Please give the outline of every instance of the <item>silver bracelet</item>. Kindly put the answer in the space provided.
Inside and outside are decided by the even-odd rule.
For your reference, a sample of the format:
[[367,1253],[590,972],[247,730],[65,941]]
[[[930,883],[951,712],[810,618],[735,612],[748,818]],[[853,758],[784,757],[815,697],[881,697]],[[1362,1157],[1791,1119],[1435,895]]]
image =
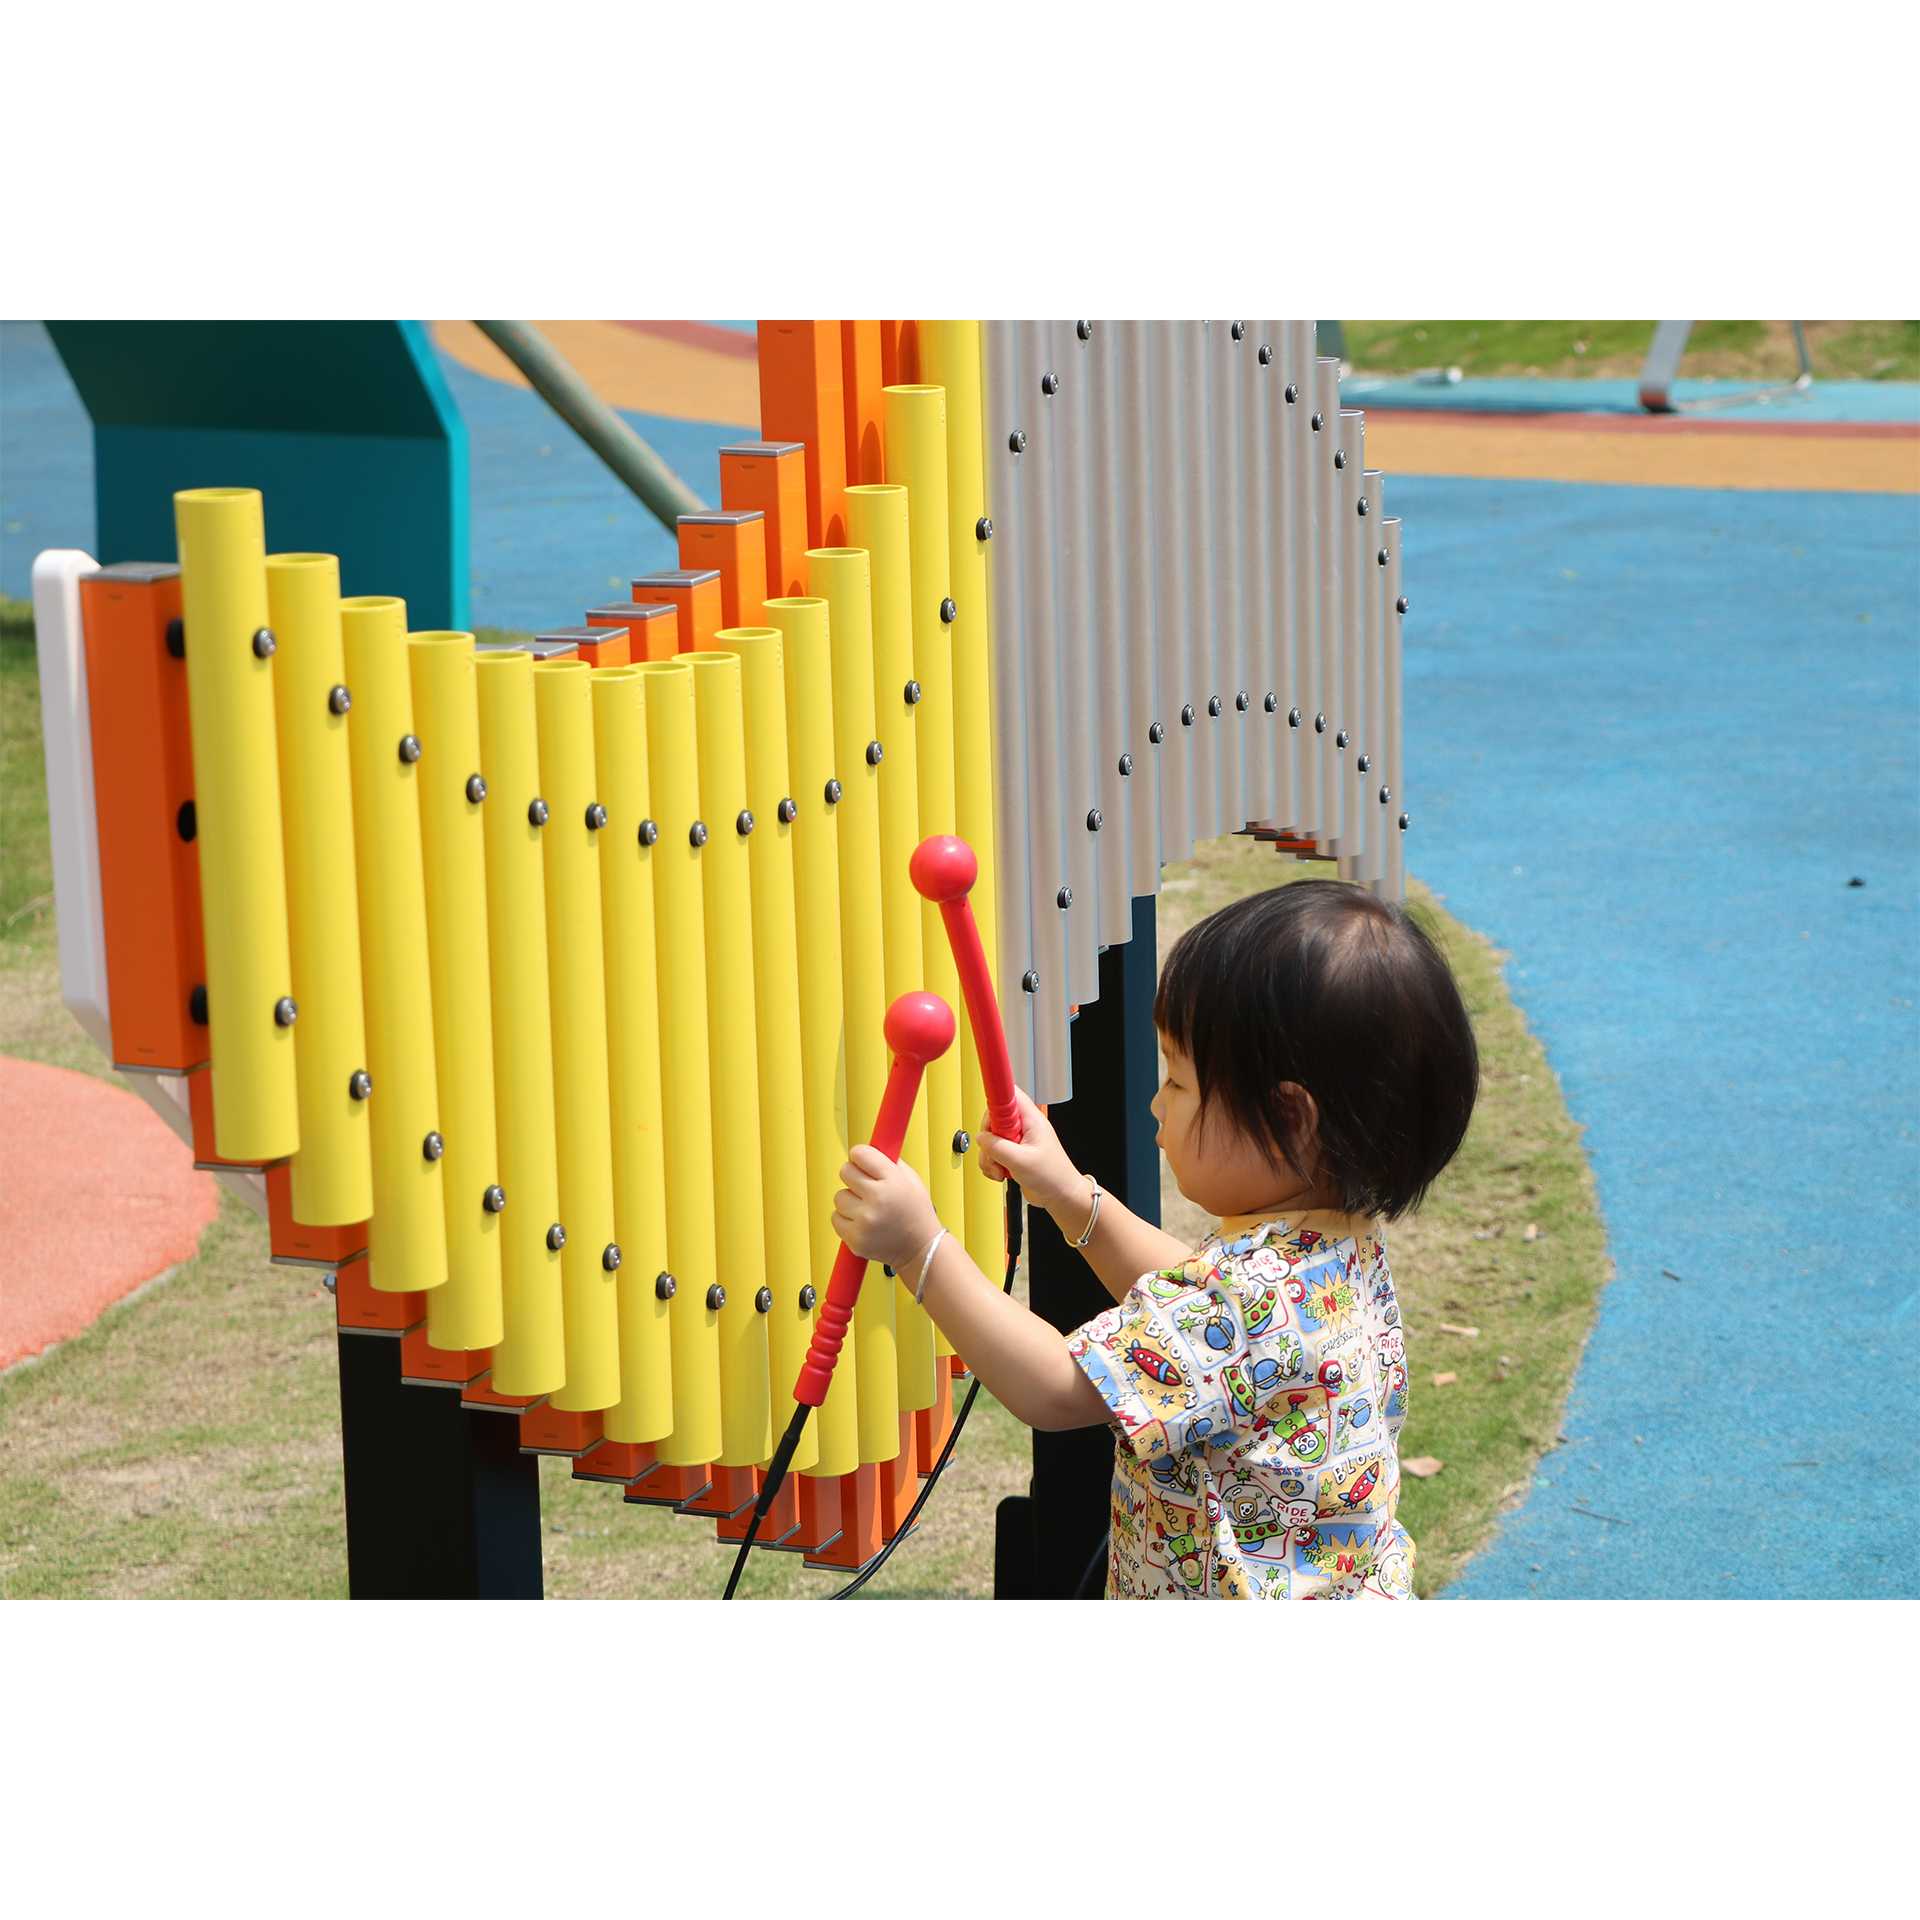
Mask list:
[[948,1235],[948,1230],[942,1227],[931,1240],[920,1264],[919,1278],[913,1295],[915,1306],[923,1305],[923,1297],[931,1262],[941,1243]]
[[1082,1236],[1069,1243],[1078,1250],[1084,1250],[1088,1245],[1093,1235],[1099,1214],[1102,1191],[1096,1178],[1088,1176],[1092,1185],[1092,1206],[1088,1222]]

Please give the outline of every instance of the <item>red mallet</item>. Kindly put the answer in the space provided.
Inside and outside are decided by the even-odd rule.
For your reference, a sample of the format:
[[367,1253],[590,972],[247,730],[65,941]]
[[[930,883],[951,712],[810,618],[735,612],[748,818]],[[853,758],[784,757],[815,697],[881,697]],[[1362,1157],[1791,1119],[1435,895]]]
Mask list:
[[1010,1058],[989,969],[968,896],[978,876],[977,857],[965,841],[954,835],[928,837],[917,847],[910,861],[910,875],[917,892],[939,907],[953,953],[976,1046],[988,1104],[988,1128],[994,1135],[1018,1143],[1024,1136],[1015,1100]]
[[[955,1038],[956,1024],[952,1011],[937,995],[922,991],[902,995],[889,1006],[883,1029],[893,1060],[870,1143],[890,1159],[897,1161],[926,1065],[946,1052]],[[843,1244],[836,1259],[828,1289],[795,1390],[796,1402],[815,1409],[823,1404],[869,1262]]]

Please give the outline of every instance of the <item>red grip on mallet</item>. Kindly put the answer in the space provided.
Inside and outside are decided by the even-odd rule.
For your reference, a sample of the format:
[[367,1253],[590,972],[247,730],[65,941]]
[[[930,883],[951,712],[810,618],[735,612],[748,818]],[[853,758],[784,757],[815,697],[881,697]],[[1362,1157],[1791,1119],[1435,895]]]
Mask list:
[[938,835],[920,842],[910,861],[910,875],[917,892],[940,908],[957,969],[980,1063],[988,1105],[988,1131],[1017,1144],[1024,1136],[1016,1104],[1010,1058],[991,975],[968,897],[978,875],[977,857],[965,841],[953,835]]
[[[946,1053],[956,1034],[954,1014],[938,996],[923,991],[901,995],[890,1005],[885,1018],[885,1040],[894,1056],[870,1144],[897,1162],[926,1064]],[[835,1262],[827,1292],[794,1393],[797,1402],[816,1408],[823,1404],[869,1262],[843,1244]]]

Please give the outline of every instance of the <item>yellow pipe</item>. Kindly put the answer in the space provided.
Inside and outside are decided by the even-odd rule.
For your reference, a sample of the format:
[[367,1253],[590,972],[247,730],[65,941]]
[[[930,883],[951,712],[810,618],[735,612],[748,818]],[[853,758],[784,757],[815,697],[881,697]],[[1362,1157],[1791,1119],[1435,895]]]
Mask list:
[[718,1281],[702,867],[706,848],[693,845],[689,832],[699,815],[699,777],[693,673],[683,659],[638,666],[645,688],[651,820],[656,832],[650,856],[654,893],[668,1254],[669,1320],[673,1393],[673,1429],[656,1447],[661,1461],[673,1465],[705,1465],[715,1460],[722,1445],[719,1314],[707,1305],[708,1292]]
[[296,1086],[293,1000],[266,579],[262,496],[252,488],[206,488],[174,494],[187,664],[204,930],[217,1151],[222,1158],[259,1163],[291,1155],[300,1144]]
[[376,1095],[370,1102],[372,1212],[369,1222],[369,1281],[376,1290],[402,1292],[442,1288],[448,1276],[443,1163],[430,1137],[440,1132],[417,764],[402,759],[395,744],[415,731],[403,600],[369,595],[340,602],[345,679],[352,696],[352,721],[347,732],[353,791],[353,824],[369,1070]]
[[269,620],[278,642],[272,677],[284,795],[283,823],[293,994],[302,1011],[294,1030],[300,1146],[290,1165],[292,1218],[303,1225],[340,1225],[367,1220],[372,1208],[369,1116],[374,1083],[367,1062],[354,849],[345,670],[341,627],[338,560],[332,555],[286,554],[266,560]]
[[559,1178],[566,1380],[551,1402],[562,1411],[599,1411],[620,1401],[618,1273],[623,1257],[615,1236],[598,822],[604,817],[597,793],[590,666],[578,658],[537,661],[533,672],[542,798],[549,812],[542,831],[546,878],[546,910]]
[[718,1464],[745,1467],[767,1460],[772,1448],[767,1318],[756,1309],[765,1244],[753,951],[752,892],[747,837],[739,828],[747,793],[741,665],[737,654],[702,650],[683,656],[693,674],[699,769],[700,818],[708,836],[701,850],[713,1143],[713,1187],[719,1283],[722,1443]]
[[591,675],[595,751],[600,799],[608,811],[600,848],[615,1223],[623,1258],[617,1277],[621,1400],[605,1413],[605,1435],[618,1443],[642,1443],[660,1440],[673,1428],[669,1302],[660,1298],[655,1277],[668,1266],[652,846],[641,842],[639,827],[650,816],[645,677],[632,667],[598,670]]
[[[980,537],[986,506],[980,322],[940,321],[920,324],[921,370],[926,381],[946,388],[948,553],[956,618],[948,629],[953,681],[955,813],[958,833],[975,852],[979,874],[970,899],[993,978],[998,979],[991,663],[990,599],[987,572],[988,542]],[[981,1174],[977,1152],[965,1157],[965,1247],[984,1272],[997,1275],[1004,1253],[1004,1189]],[[985,1087],[970,1021],[961,1020],[962,1124],[976,1134],[985,1109]]]
[[[812,1257],[818,1236],[816,1199],[809,1193],[809,1113],[803,1073],[805,1014],[802,997],[803,965],[796,919],[796,871],[799,837],[820,840],[821,828],[800,829],[788,760],[785,641],[781,627],[722,628],[713,640],[739,656],[745,730],[746,800],[754,822],[747,839],[751,893],[762,1187],[765,1237],[762,1283],[769,1292],[767,1327],[775,1430],[789,1418],[792,1392],[811,1339],[818,1295],[826,1286],[827,1271]],[[803,1470],[819,1459],[818,1422],[808,1421],[795,1452],[794,1465]],[[824,668],[824,629],[819,665]]]
[[491,1347],[503,1331],[498,1170],[493,1052],[489,1020],[490,984],[483,811],[468,798],[467,782],[481,764],[473,635],[466,633],[410,633],[408,648],[418,741],[395,751],[417,753],[441,1128],[445,1143],[443,1197],[446,1207],[449,1279],[428,1298],[428,1341],[445,1351]]
[[[822,1137],[819,1148],[831,1161],[826,1192],[828,1237],[817,1242],[816,1258],[837,1255],[837,1236],[831,1236],[831,1199],[849,1145],[870,1130],[886,1083],[884,963],[879,870],[880,762],[870,758],[874,724],[870,559],[862,548],[814,548],[805,555],[809,586],[826,605],[830,687],[826,776],[820,776],[817,696],[789,675],[789,735],[800,776],[802,820],[832,812],[837,874],[837,920],[823,938],[839,956],[839,981],[817,981],[817,993],[834,996],[838,1003],[831,1145]],[[858,1354],[852,1384],[843,1392],[837,1374],[822,1410],[822,1473],[894,1456],[899,1432],[897,1310],[893,1288],[870,1284],[861,1291],[846,1350]],[[823,814],[811,817],[808,808],[817,802]],[[828,804],[828,778],[838,799]],[[818,785],[805,778],[811,765]]]
[[[909,882],[909,863],[919,839],[918,704],[911,684],[915,681],[908,493],[903,485],[892,483],[849,487],[846,493],[851,543],[868,549],[870,560],[876,734],[884,751],[879,780],[881,895],[885,1001],[928,986],[920,897]],[[918,1410],[933,1404],[933,1324],[903,1286],[895,1285],[898,1411]],[[900,1157],[931,1186],[927,1102],[924,1090],[910,1120]],[[893,1448],[874,1457],[888,1459],[898,1451],[897,1434]]]
[[476,655],[483,821],[491,979],[491,1015],[500,1178],[511,1204],[501,1216],[503,1333],[493,1352],[492,1385],[501,1393],[533,1397],[559,1390],[565,1380],[561,1253],[549,1247],[546,1232],[560,1215],[542,832],[528,816],[539,790],[538,742],[531,654],[488,650]]

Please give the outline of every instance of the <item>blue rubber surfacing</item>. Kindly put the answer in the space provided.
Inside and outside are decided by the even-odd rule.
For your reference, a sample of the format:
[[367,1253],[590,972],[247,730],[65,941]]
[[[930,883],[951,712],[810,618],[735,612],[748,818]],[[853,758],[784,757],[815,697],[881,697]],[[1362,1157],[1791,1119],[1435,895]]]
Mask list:
[[[1920,499],[1910,496],[1701,491],[1388,476],[1389,510],[1404,519],[1408,866],[1513,958],[1507,977],[1582,1124],[1615,1269],[1568,1404],[1563,1444],[1450,1593],[1471,1597],[1894,1596],[1920,1592],[1913,1460],[1920,1116]],[[673,554],[673,541],[535,399],[442,359],[470,436],[475,622],[520,627],[563,625]],[[0,587],[23,596],[32,554],[44,545],[92,545],[91,451],[86,424],[42,329],[8,324],[0,333]],[[749,430],[628,416],[699,492],[716,492],[715,449]],[[1908,418],[1911,394],[1881,392],[1879,417]],[[1413,1326],[1414,1378],[1431,1371]]]

